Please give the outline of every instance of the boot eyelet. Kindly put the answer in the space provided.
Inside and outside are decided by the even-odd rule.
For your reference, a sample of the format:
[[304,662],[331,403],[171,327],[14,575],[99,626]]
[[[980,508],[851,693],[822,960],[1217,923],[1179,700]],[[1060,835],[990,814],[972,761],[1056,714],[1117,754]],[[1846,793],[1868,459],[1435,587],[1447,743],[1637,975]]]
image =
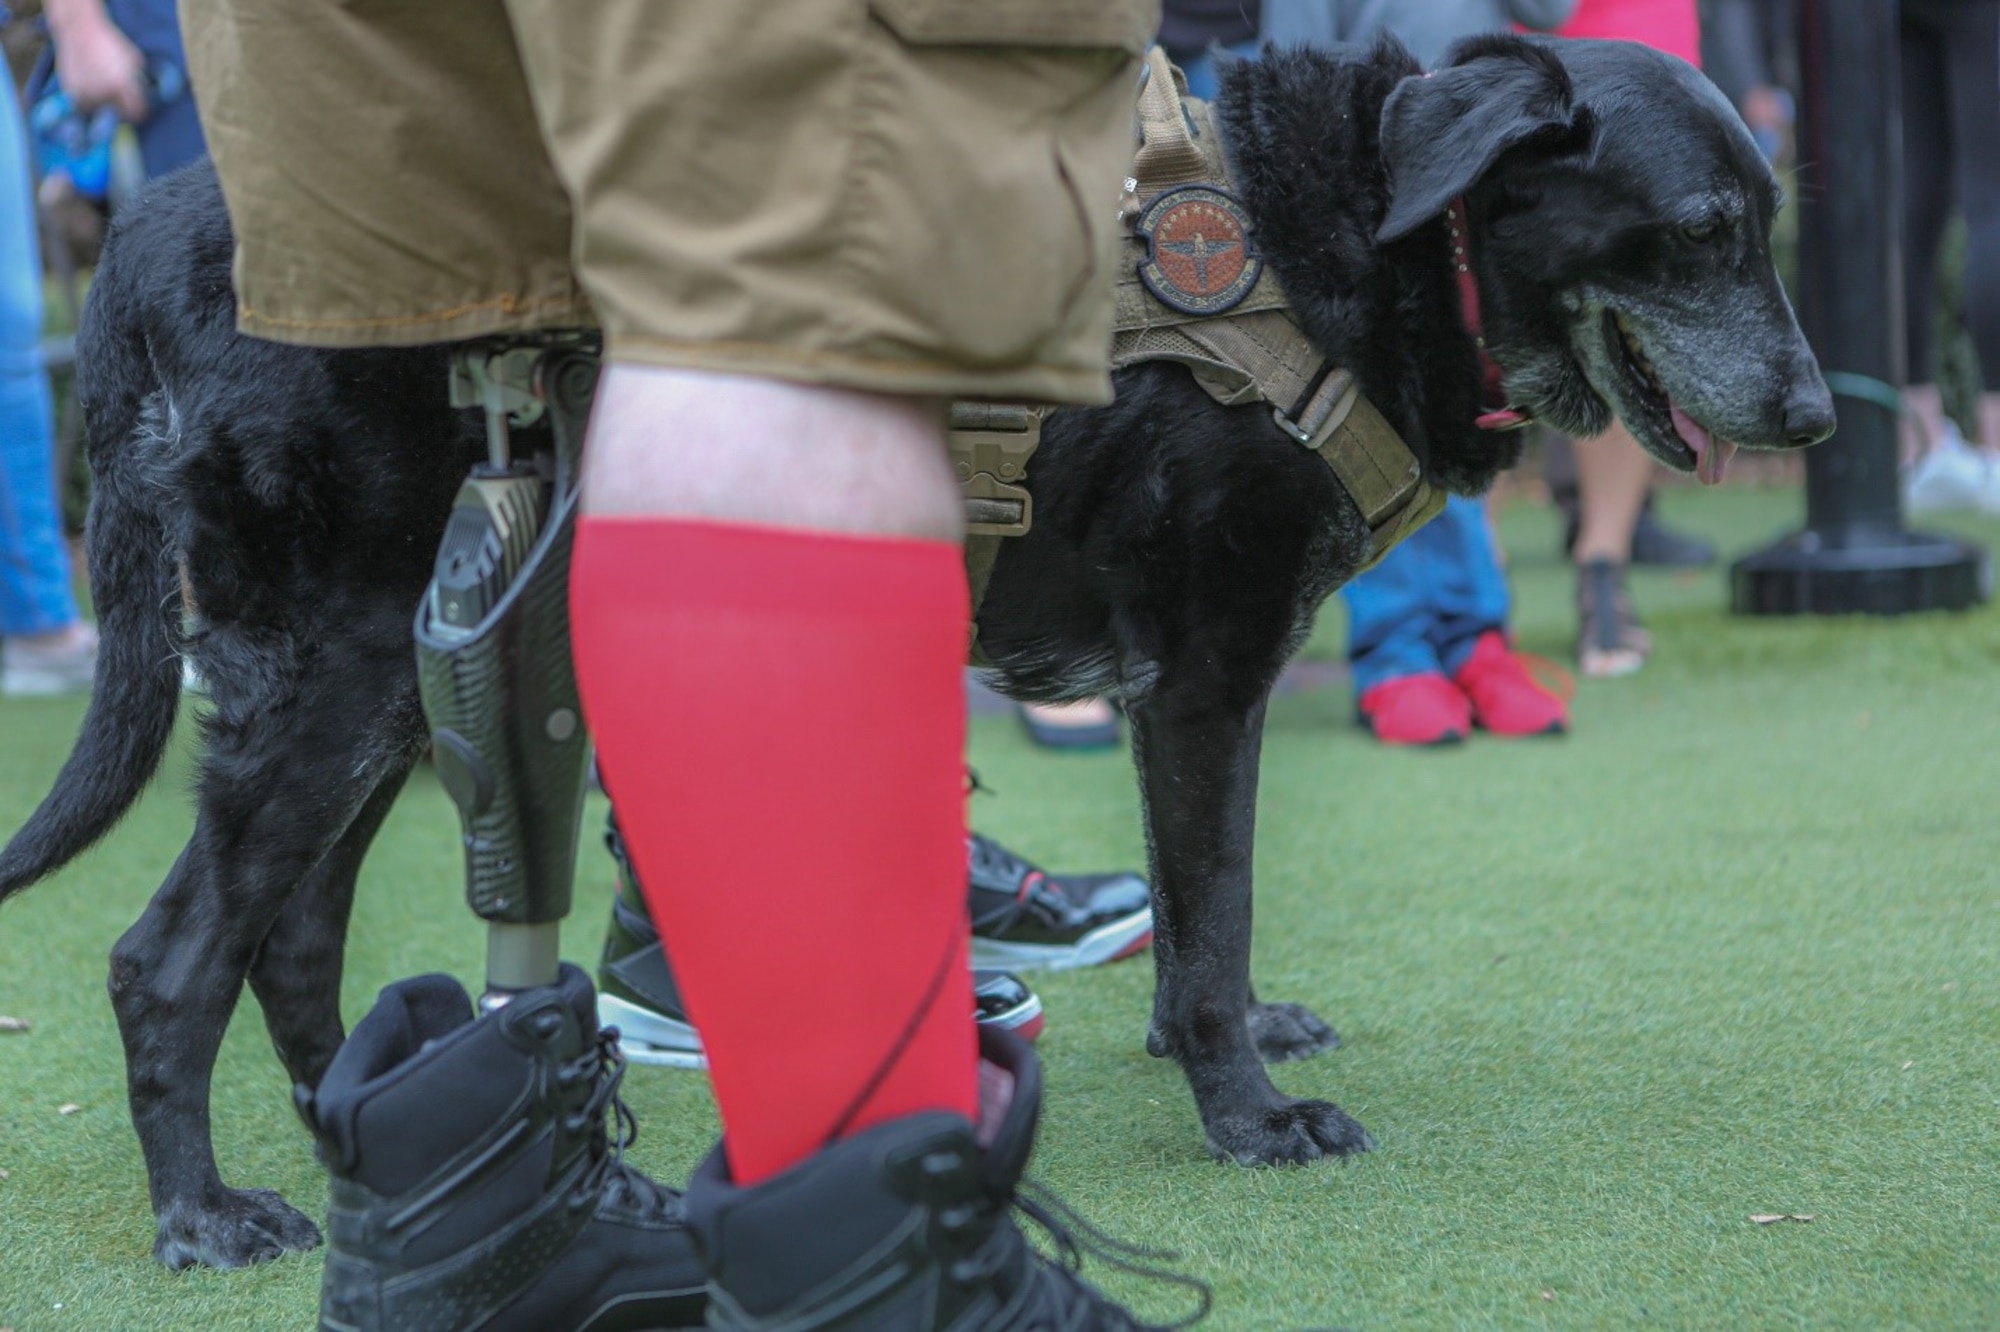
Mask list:
[[935,1181],[948,1177],[961,1169],[964,1163],[962,1157],[957,1153],[946,1151],[928,1153],[920,1160],[919,1167],[923,1175],[929,1180]]
[[545,1041],[552,1040],[561,1032],[563,1023],[562,1015],[554,1010],[545,1010],[534,1017],[531,1024],[534,1034]]

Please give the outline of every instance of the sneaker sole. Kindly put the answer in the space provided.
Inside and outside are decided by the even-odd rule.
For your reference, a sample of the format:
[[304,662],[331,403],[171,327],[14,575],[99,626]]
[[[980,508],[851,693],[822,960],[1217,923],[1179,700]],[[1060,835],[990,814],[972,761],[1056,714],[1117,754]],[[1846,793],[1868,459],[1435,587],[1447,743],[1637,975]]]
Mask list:
[[1980,474],[1960,474],[1944,476],[1934,476],[1904,483],[1905,506],[1912,512],[1927,513],[1972,511],[1985,507],[1990,501],[1993,485]]
[[1475,729],[1499,738],[1515,739],[1562,736],[1567,734],[1567,721],[1555,721],[1538,729],[1508,729],[1496,728],[1476,722]]
[[704,1071],[707,1066],[699,1035],[693,1027],[609,995],[599,994],[597,1001],[599,1026],[616,1026],[620,1032],[619,1049],[629,1063]]
[[56,672],[46,672],[29,669],[15,669],[0,673],[0,696],[23,698],[52,697],[88,693],[92,686],[91,678]]
[[[620,1032],[619,1048],[627,1062],[648,1066],[703,1070],[708,1067],[698,1033],[690,1026],[602,993],[597,999],[599,1026],[616,1026]],[[1040,997],[1030,993],[1026,1000],[1012,1008],[979,1019],[981,1025],[1011,1032],[1031,1044],[1041,1035],[1047,1023]]]
[[995,1014],[983,1016],[979,1019],[979,1026],[1010,1032],[1024,1041],[1032,1043],[1042,1034],[1046,1024],[1043,1006],[1038,996],[1030,993],[1026,1000],[1010,1009]]
[[1905,496],[1905,509],[1912,514],[1928,514],[1978,512],[1988,507],[1984,497],[1976,493],[1964,492],[1938,494],[1931,492],[1912,491]]
[[985,938],[975,934],[971,941],[971,963],[975,968],[1012,971],[1029,970],[1068,970],[1100,965],[1135,955],[1151,945],[1153,930],[1151,910],[1147,909],[1101,927],[1071,944],[1025,944]]

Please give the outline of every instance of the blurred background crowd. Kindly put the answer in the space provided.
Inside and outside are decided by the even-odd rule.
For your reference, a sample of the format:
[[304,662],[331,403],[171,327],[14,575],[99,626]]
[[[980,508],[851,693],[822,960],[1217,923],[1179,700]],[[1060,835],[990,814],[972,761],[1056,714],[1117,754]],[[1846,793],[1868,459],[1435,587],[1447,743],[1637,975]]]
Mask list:
[[[69,339],[106,220],[149,179],[197,157],[204,151],[171,0],[26,0],[11,12],[3,33],[11,80],[0,144],[0,683],[10,695],[87,689],[96,643],[74,595],[69,539],[78,533],[89,486],[69,397]],[[1982,370],[2000,359],[2000,0],[1904,0],[1900,20],[1904,118],[1903,223],[1908,374],[1902,466],[1905,503],[1912,512],[2000,511],[2000,393],[1986,392]],[[1205,97],[1228,60],[1254,59],[1262,43],[1369,42],[1391,33],[1432,64],[1460,37],[1505,28],[1645,41],[1699,63],[1735,106],[1782,178],[1793,167],[1796,61],[1790,0],[1167,0],[1160,39]],[[1344,590],[1357,720],[1385,744],[1452,744],[1480,730],[1503,735],[1559,734],[1568,727],[1566,671],[1513,650],[1507,577],[1485,502],[1459,500],[1380,568]],[[1505,498],[1551,504],[1562,514],[1562,550],[1575,565],[1574,671],[1591,678],[1641,671],[1653,647],[1627,580],[1632,567],[1699,568],[1717,561],[1715,545],[1662,519],[1655,495],[1670,479],[1619,427],[1596,439],[1570,440],[1537,428],[1523,472],[1502,486]],[[1086,750],[1118,744],[1119,716],[1105,702],[1022,711],[1030,736],[1049,747]],[[1796,477],[1797,459],[1746,460],[1739,484]],[[1777,253],[1790,281],[1795,257],[1790,210],[1780,219]]]

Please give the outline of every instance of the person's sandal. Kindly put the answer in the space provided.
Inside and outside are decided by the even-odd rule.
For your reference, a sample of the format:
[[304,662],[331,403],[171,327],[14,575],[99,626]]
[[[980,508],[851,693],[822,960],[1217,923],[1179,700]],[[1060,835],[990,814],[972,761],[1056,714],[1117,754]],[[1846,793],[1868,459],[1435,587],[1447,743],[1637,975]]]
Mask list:
[[1112,703],[1102,698],[1065,704],[1021,704],[1017,714],[1031,741],[1044,749],[1071,752],[1093,752],[1117,748],[1121,740],[1118,712]]
[[1577,592],[1579,631],[1577,653],[1580,673],[1589,678],[1613,678],[1632,674],[1643,668],[1652,646],[1651,634],[1640,624],[1625,588],[1625,565],[1599,558],[1579,565]]

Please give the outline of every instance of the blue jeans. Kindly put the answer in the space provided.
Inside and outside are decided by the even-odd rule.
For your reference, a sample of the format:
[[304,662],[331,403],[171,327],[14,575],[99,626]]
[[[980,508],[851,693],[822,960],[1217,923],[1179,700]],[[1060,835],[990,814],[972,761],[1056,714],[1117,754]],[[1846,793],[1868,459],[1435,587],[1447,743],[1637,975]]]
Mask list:
[[35,224],[25,127],[11,77],[0,67],[0,214],[0,636],[50,633],[76,623],[80,617],[71,586],[71,572],[56,496],[52,395],[39,350],[42,327],[42,269]]
[[1423,673],[1454,674],[1467,660],[1479,635],[1506,627],[1511,598],[1482,503],[1452,495],[1442,512],[1395,549],[1380,565],[1350,582],[1341,590],[1350,616],[1349,653],[1357,694],[1394,678]]
[[1187,79],[1189,95],[1202,100],[1212,100],[1219,90],[1218,67],[1234,58],[1254,59],[1259,51],[1259,43],[1255,39],[1231,45],[1213,45],[1203,49],[1167,48],[1167,55],[1183,72]]

